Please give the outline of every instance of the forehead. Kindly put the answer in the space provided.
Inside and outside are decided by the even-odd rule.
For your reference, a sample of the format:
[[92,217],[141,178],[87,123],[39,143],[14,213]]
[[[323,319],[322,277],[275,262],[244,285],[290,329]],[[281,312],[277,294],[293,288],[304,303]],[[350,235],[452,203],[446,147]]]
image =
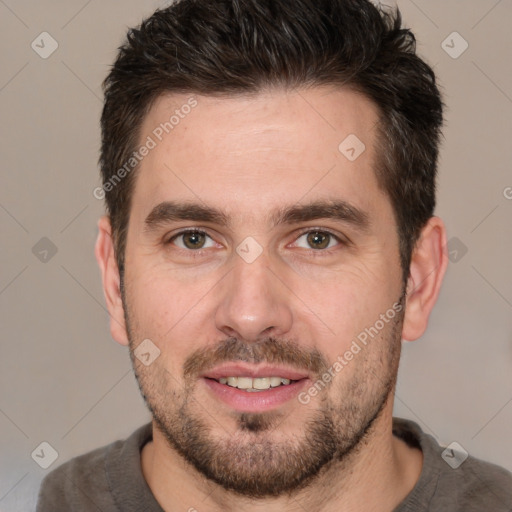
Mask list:
[[157,99],[142,124],[139,141],[152,147],[139,165],[133,199],[133,209],[139,208],[142,215],[159,202],[167,200],[194,200],[235,212],[247,219],[271,210],[278,204],[296,203],[307,196],[307,200],[336,198],[342,195],[363,209],[376,208],[375,200],[383,201],[374,173],[376,156],[374,146],[378,116],[377,107],[367,97],[348,89],[319,87],[295,91],[272,90],[249,96],[216,97],[190,94],[167,94]]

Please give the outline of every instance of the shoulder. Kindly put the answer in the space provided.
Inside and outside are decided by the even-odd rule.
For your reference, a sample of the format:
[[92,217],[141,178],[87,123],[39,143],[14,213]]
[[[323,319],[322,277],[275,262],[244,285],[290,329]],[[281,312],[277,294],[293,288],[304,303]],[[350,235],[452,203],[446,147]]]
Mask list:
[[498,466],[469,455],[465,461],[457,468],[447,466],[439,475],[436,497],[440,504],[446,501],[452,502],[456,499],[466,512],[490,510],[494,512],[512,512],[512,473]]
[[408,506],[421,503],[425,510],[442,510],[446,512],[480,512],[485,509],[495,512],[512,512],[512,473],[501,467],[471,456],[459,444],[451,444],[446,447],[439,444],[434,437],[426,433],[415,422],[393,417],[393,432],[411,445],[421,447],[424,458],[423,466],[419,481],[404,503],[403,511],[414,510]]
[[36,512],[61,512],[79,511],[83,512],[91,510],[114,511],[118,510],[112,497],[109,470],[113,460],[121,462],[124,456],[133,456],[132,451],[136,450],[142,432],[146,432],[149,426],[145,425],[132,434],[128,439],[116,441],[112,443],[76,457],[64,463],[46,475],[40,485]]
[[118,446],[121,441],[102,447],[72,459],[53,470],[43,479],[39,492],[37,512],[73,510],[94,510],[99,505],[99,501],[105,501],[105,497],[109,496],[108,482],[105,467],[106,456],[109,450]]

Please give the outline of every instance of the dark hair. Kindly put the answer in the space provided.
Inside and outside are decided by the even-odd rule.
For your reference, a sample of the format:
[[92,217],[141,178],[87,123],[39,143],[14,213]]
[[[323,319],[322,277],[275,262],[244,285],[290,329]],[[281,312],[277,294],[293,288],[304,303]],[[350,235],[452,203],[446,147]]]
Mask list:
[[113,186],[107,187],[118,170],[124,166],[139,145],[140,126],[155,100],[162,94],[170,92],[228,96],[258,93],[269,88],[302,88],[325,85],[349,87],[374,101],[379,113],[376,142],[377,160],[375,170],[379,186],[389,195],[397,222],[404,282],[409,275],[410,258],[421,230],[434,211],[438,148],[443,120],[443,104],[432,69],[416,54],[416,42],[411,30],[403,28],[399,9],[385,9],[366,0],[178,0],[166,9],[158,10],[138,27],[130,29],[111,70],[103,84],[105,101],[101,119],[102,139],[100,162],[107,209],[111,220],[116,258],[119,268],[123,273],[127,231],[136,169]]

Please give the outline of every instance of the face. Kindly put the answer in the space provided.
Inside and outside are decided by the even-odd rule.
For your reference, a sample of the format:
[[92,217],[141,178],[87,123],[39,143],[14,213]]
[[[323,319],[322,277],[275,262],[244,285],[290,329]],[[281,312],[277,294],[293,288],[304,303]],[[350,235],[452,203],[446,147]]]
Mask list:
[[[249,97],[218,98],[182,95],[160,97],[144,120],[140,141],[151,147],[140,164],[133,194],[126,249],[123,306],[133,364],[139,385],[156,424],[170,446],[200,472],[227,489],[252,497],[274,496],[306,486],[323,467],[349,460],[385,411],[390,411],[400,351],[403,294],[396,225],[389,199],[379,187],[374,174],[376,108],[368,99],[347,89],[315,88],[299,92],[272,91]],[[147,367],[135,357],[134,350],[146,339],[158,357]],[[178,111],[171,125],[164,125]]]

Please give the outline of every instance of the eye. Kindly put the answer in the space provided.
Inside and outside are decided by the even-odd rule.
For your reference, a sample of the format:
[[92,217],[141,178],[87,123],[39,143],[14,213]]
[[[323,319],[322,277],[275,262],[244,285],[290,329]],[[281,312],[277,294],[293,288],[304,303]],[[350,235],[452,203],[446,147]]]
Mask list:
[[[295,243],[298,246],[307,249],[312,249],[317,250],[328,249],[340,243],[340,240],[334,235],[329,232],[325,231],[317,230],[313,230],[305,233],[298,237]],[[305,241],[301,246],[301,239]]]
[[168,244],[173,243],[179,248],[187,250],[198,250],[216,246],[212,238],[203,231],[195,229],[193,230],[184,230],[169,239]]

